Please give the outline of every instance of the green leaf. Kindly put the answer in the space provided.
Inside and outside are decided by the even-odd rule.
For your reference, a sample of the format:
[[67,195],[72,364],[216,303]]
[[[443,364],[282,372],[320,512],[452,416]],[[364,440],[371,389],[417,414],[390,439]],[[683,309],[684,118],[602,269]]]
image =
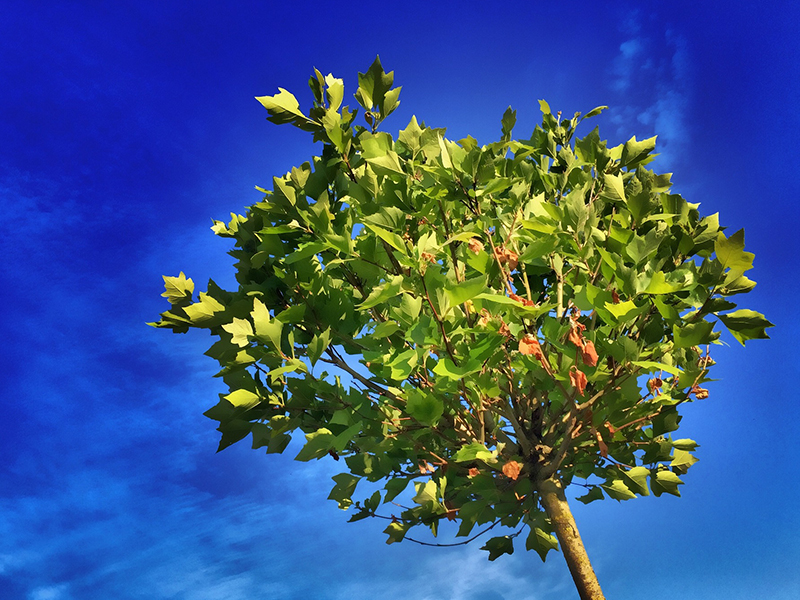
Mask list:
[[384,119],[398,107],[400,102],[398,98],[403,86],[399,86],[386,92],[384,96],[384,99],[380,107],[381,118]]
[[608,106],[603,105],[595,108],[590,111],[584,115],[581,119],[581,121],[584,119],[590,118],[599,115],[604,110],[608,109]]
[[285,324],[290,323],[303,323],[306,307],[305,305],[293,305],[276,314],[275,319]]
[[513,186],[513,180],[505,177],[494,177],[483,187],[482,191],[483,195],[498,194]]
[[448,170],[453,168],[453,166],[449,150],[445,141],[443,137],[439,134],[438,141],[440,149],[440,153],[442,164]]
[[621,472],[622,477],[628,489],[629,489],[633,492],[642,496],[648,496],[650,492],[647,485],[647,478],[650,472],[648,468],[642,466],[638,466],[630,469],[630,470]]
[[649,138],[645,140],[637,141],[635,135],[624,145],[619,165],[630,169],[636,166],[647,162],[648,154],[655,149],[656,141],[656,137]]
[[420,296],[415,297],[410,294],[404,294],[400,303],[400,314],[410,322],[415,321],[420,313],[423,301]]
[[544,114],[551,114],[551,110],[548,103],[545,100],[541,99],[538,102],[540,107],[540,111]]
[[294,95],[282,88],[278,88],[280,92],[274,96],[255,97],[267,110],[269,114],[268,120],[277,124],[283,124],[290,123],[306,131],[315,131],[320,129],[321,125],[317,122],[309,118],[300,111],[299,104]]
[[670,464],[671,467],[678,468],[681,472],[685,472],[694,464],[699,460],[688,451],[679,449],[676,449],[674,453],[674,457]]
[[644,368],[647,372],[664,371],[669,373],[675,376],[679,376],[680,370],[675,367],[660,362],[648,361],[631,361],[631,364]]
[[418,122],[416,116],[412,116],[411,120],[405,130],[400,131],[398,135],[398,141],[414,154],[416,154],[421,149],[420,142],[420,138],[423,131],[420,127]]
[[236,408],[245,410],[253,407],[259,404],[262,399],[256,394],[246,389],[240,388],[233,391],[223,397],[232,405]]
[[445,287],[445,291],[449,298],[451,305],[456,306],[472,299],[486,289],[487,285],[487,278],[482,276],[460,282],[462,283],[452,284],[448,282]]
[[637,316],[648,309],[646,305],[641,307],[637,306],[631,299],[617,304],[610,302],[605,303],[604,308],[616,318],[618,322],[626,322]]
[[245,438],[251,431],[253,423],[249,421],[241,419],[232,419],[226,422],[220,422],[218,429],[222,434],[217,450],[219,452],[231,445]]
[[664,493],[668,493],[677,496],[681,496],[677,486],[683,484],[682,480],[672,471],[666,469],[657,471],[655,477],[651,476],[650,482],[653,493],[657,497]]
[[421,390],[415,388],[411,388],[408,394],[408,398],[406,406],[406,412],[417,421],[425,425],[432,426],[436,424],[443,414],[444,406],[442,399],[436,395],[427,393]]
[[443,245],[447,245],[457,241],[460,242],[468,241],[474,238],[478,238],[480,241],[481,237],[480,234],[470,231],[462,231],[451,236]]
[[671,294],[684,288],[681,284],[667,282],[664,273],[661,271],[656,271],[653,275],[647,287],[643,291],[643,293],[656,295]]
[[456,381],[463,379],[467,375],[473,373],[481,368],[481,361],[477,360],[467,360],[457,367],[453,361],[449,357],[445,356],[439,360],[433,368],[433,372],[443,377]]
[[348,473],[341,473],[332,477],[336,484],[329,494],[328,499],[337,501],[339,508],[345,510],[352,505],[352,497],[357,485],[361,478]]
[[496,458],[497,452],[489,450],[485,445],[479,442],[474,442],[463,447],[452,457],[455,462],[471,462],[477,460],[481,460],[485,462],[493,462]]
[[417,504],[434,512],[438,512],[441,507],[439,500],[439,493],[437,483],[432,480],[426,480],[428,481],[415,483],[416,493],[412,500]]
[[753,339],[770,339],[766,332],[766,328],[775,326],[761,314],[751,310],[741,309],[730,313],[717,315],[719,318],[731,332],[740,343],[744,346],[746,340]]
[[294,459],[298,461],[308,461],[321,458],[329,453],[334,447],[335,437],[331,431],[325,428],[321,428],[314,432],[306,434],[306,443]]
[[312,365],[315,365],[329,345],[331,337],[331,331],[329,327],[323,332],[314,336],[314,337],[308,346],[308,357]]
[[599,486],[597,487],[592,487],[588,493],[582,496],[576,498],[576,500],[586,504],[590,503],[597,500],[602,500],[605,498],[602,492],[602,490]]
[[606,493],[612,498],[619,501],[632,499],[636,497],[634,493],[630,491],[623,481],[619,480],[615,480],[609,483],[601,484],[601,486]]
[[287,225],[271,226],[265,227],[258,231],[259,236],[277,235],[281,235],[289,233],[298,233],[302,228],[297,224],[293,225],[289,224]]
[[675,307],[668,303],[663,298],[655,297],[653,299],[653,303],[663,318],[669,322],[673,323],[680,320],[680,313]]
[[400,294],[402,290],[403,276],[399,275],[392,278],[392,279],[374,288],[364,302],[355,307],[359,310],[366,310],[378,305]]
[[185,314],[194,322],[201,322],[207,320],[217,313],[224,311],[225,307],[215,299],[206,293],[201,292],[199,301],[184,308]]
[[304,243],[296,250],[283,259],[283,264],[292,264],[299,261],[307,259],[319,253],[327,248],[327,244],[316,242]]
[[376,326],[374,331],[371,333],[371,337],[377,338],[381,338],[388,337],[401,329],[401,325],[394,321],[388,320],[387,321],[381,322]]
[[672,446],[677,449],[688,451],[692,451],[696,449],[699,445],[693,440],[687,438],[685,439],[674,440],[672,443]]
[[501,536],[489,539],[485,545],[480,548],[480,549],[489,551],[489,560],[493,561],[504,554],[513,554],[514,549],[513,546],[513,539],[509,536]]
[[714,322],[701,321],[696,323],[688,323],[681,325],[677,324],[673,325],[673,337],[676,348],[687,348],[708,343],[711,341],[711,334],[714,327]]
[[411,347],[407,350],[399,353],[388,363],[387,363],[391,370],[391,376],[394,381],[401,381],[406,379],[412,372],[417,363],[418,357],[417,351]]
[[389,537],[386,543],[390,544],[402,541],[410,527],[410,524],[402,523],[394,520],[384,531]]
[[365,226],[379,236],[384,241],[391,246],[405,255],[407,253],[407,249],[405,243],[401,237],[395,233],[382,228],[365,221]]
[[755,287],[756,283],[745,276],[741,275],[731,281],[727,281],[724,286],[720,289],[720,293],[725,296],[728,296],[742,293],[746,293],[750,291]]
[[473,299],[484,301],[497,304],[519,307],[523,306],[517,301],[504,295],[485,292],[474,295]]
[[616,175],[604,174],[604,186],[602,196],[611,200],[617,200],[626,201],[623,179],[621,175]]
[[163,276],[165,284],[165,292],[160,295],[167,298],[172,305],[180,304],[190,299],[194,289],[194,283],[192,279],[187,279],[182,271],[181,271],[178,277]]
[[652,430],[654,435],[661,435],[668,432],[675,431],[679,428],[679,424],[682,418],[675,408],[671,407],[670,409],[662,409],[652,420]]
[[393,479],[389,479],[383,488],[387,491],[384,498],[385,503],[391,502],[393,500],[401,493],[405,490],[409,482],[408,478],[397,478]]
[[327,87],[326,92],[330,108],[337,111],[340,107],[343,100],[344,90],[344,83],[342,79],[334,77],[332,74],[328,74],[325,78],[325,83]]
[[744,230],[740,229],[729,238],[726,239],[722,232],[719,233],[716,239],[714,247],[717,258],[725,269],[729,269],[737,277],[753,266],[754,254],[744,251]]
[[355,97],[361,106],[368,110],[372,110],[375,106],[382,110],[386,93],[390,90],[393,82],[394,74],[393,72],[386,73],[383,68],[378,55],[366,73],[358,73],[358,79],[359,85]]
[[232,342],[241,347],[249,345],[249,338],[253,336],[254,334],[251,324],[248,320],[234,317],[232,323],[222,325],[223,329],[232,335]]
[[501,120],[501,133],[503,140],[510,140],[512,131],[516,122],[516,111],[509,106],[504,113]]
[[256,298],[254,301],[254,308],[251,313],[251,317],[255,326],[255,331],[254,335],[262,342],[269,342],[278,351],[281,346],[281,336],[283,324],[281,321],[271,319],[269,312],[265,304]]
[[535,550],[544,563],[547,553],[552,550],[558,550],[558,540],[552,533],[552,527],[544,514],[537,511],[532,518],[528,519],[529,530],[529,534],[526,540],[526,550]]
[[269,374],[270,379],[274,381],[279,377],[287,373],[299,372],[304,373],[308,373],[305,363],[298,359],[288,359],[284,365],[284,366],[271,370]]
[[572,227],[573,231],[579,232],[583,231],[592,209],[591,206],[587,205],[584,198],[585,193],[583,188],[578,188],[569,193],[564,204],[564,224]]
[[396,174],[405,175],[405,172],[401,166],[399,157],[395,151],[389,150],[383,155],[366,158],[367,162],[375,169],[376,174]]

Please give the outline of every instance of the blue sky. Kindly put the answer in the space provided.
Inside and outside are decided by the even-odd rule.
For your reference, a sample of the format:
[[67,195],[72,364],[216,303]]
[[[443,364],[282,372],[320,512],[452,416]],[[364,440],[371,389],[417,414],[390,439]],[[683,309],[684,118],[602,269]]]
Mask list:
[[245,442],[216,455],[215,423],[201,416],[222,390],[203,335],[176,336],[144,326],[166,308],[161,277],[183,271],[202,287],[207,278],[232,287],[233,273],[226,243],[209,232],[210,223],[259,200],[254,188],[310,157],[315,148],[301,132],[265,122],[266,113],[253,97],[290,89],[308,106],[307,81],[313,67],[343,77],[350,94],[377,53],[402,87],[401,105],[383,127],[395,133],[414,115],[457,139],[471,134],[484,144],[498,137],[502,112],[510,104],[519,112],[515,134],[524,136],[539,121],[537,98],[568,114],[606,103],[612,108],[596,121],[610,143],[659,134],[657,170],[672,170],[676,190],[734,231],[745,226],[748,251],[755,252],[757,289],[743,303],[773,320],[772,340],[720,347],[710,399],[687,406],[680,434],[700,441],[699,462],[687,476],[682,496],[573,506],[581,532],[608,598],[795,599],[800,588],[800,523],[796,509],[800,475],[796,458],[797,391],[798,179],[800,120],[800,7],[791,2],[615,2],[400,3],[345,6],[319,2],[274,3],[154,2],[7,2],[0,23],[0,186],[3,318],[0,360],[6,376],[0,394],[0,597],[11,600],[136,599],[239,600],[261,598],[337,600],[347,598],[502,600],[577,598],[561,555],[551,555],[546,564],[523,550],[489,564],[479,545],[437,550],[406,543],[388,546],[377,522],[352,523],[327,497],[336,468],[329,460],[309,464],[249,450]]

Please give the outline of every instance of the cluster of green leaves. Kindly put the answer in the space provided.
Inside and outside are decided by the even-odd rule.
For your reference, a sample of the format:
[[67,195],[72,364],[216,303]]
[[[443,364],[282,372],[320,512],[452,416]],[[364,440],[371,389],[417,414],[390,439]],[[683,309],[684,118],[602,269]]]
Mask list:
[[[299,429],[307,440],[296,459],[342,459],[348,470],[336,476],[330,498],[355,511],[351,521],[387,513],[389,543],[402,540],[415,525],[436,530],[442,518],[457,521],[458,535],[468,538],[484,525],[528,529],[526,547],[544,556],[558,545],[550,522],[539,502],[537,483],[554,476],[565,486],[580,478],[587,489],[582,501],[678,493],[681,477],[694,462],[695,441],[672,438],[680,423],[679,405],[709,395],[703,387],[713,363],[708,351],[725,326],[739,342],[764,337],[772,324],[756,312],[736,309],[729,297],[752,290],[754,283],[743,274],[753,265],[741,231],[726,238],[715,214],[701,218],[697,206],[671,191],[670,175],[651,172],[655,138],[608,147],[595,129],[578,140],[575,126],[604,107],[564,120],[541,101],[543,120],[528,139],[512,139],[516,113],[509,108],[502,117],[500,141],[481,146],[471,136],[456,142],[414,118],[396,139],[377,127],[397,107],[399,90],[377,59],[360,81],[355,98],[365,112],[366,127],[355,124],[358,111],[343,107],[344,82],[316,71],[310,80],[314,105],[305,113],[289,91],[258,98],[274,123],[291,123],[323,143],[321,155],[275,179],[260,202],[212,228],[218,236],[234,239],[238,290],[225,292],[212,282],[196,299],[191,278],[165,277],[169,308],[154,325],[181,333],[191,328],[207,329],[220,339],[206,352],[221,364],[220,376],[231,390],[205,415],[219,422],[221,449],[251,434],[253,447],[281,453]],[[491,559],[513,551],[514,534],[491,538],[485,546]],[[353,499],[361,480],[374,483],[364,497]],[[411,506],[394,506],[403,491]]]

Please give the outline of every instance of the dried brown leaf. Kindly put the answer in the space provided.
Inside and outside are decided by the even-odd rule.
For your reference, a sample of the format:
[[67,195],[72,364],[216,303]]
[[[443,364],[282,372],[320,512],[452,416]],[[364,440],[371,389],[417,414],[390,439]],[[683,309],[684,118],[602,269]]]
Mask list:
[[522,469],[522,465],[519,462],[511,460],[504,464],[502,468],[502,471],[505,476],[513,480],[517,480]]
[[532,334],[525,334],[519,342],[519,350],[522,354],[531,355],[541,361],[545,358],[540,344],[537,338]]
[[591,340],[587,340],[584,344],[581,355],[583,362],[588,366],[596,366],[598,362],[598,355],[595,348],[594,344]]
[[468,243],[469,250],[476,254],[477,254],[484,250],[484,244],[480,239],[476,238],[471,238]]
[[570,382],[578,391],[581,396],[583,396],[587,383],[587,378],[585,374],[574,366],[570,370],[569,376]]

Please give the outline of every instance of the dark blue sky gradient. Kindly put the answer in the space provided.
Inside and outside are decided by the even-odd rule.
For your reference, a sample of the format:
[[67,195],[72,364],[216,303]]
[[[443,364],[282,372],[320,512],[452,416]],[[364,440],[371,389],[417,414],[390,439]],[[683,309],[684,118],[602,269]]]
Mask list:
[[306,133],[265,122],[266,113],[253,97],[288,89],[307,107],[312,68],[344,78],[351,107],[357,71],[367,69],[377,53],[402,87],[401,106],[383,126],[394,135],[414,115],[457,139],[470,134],[485,144],[499,137],[501,114],[510,103],[519,113],[515,134],[525,138],[539,120],[538,98],[567,114],[606,103],[612,108],[594,122],[611,144],[659,134],[657,170],[674,172],[674,189],[734,231],[745,226],[748,250],[756,253],[755,291],[739,300],[776,323],[771,340],[718,347],[710,399],[687,406],[679,435],[700,441],[699,461],[685,478],[682,496],[578,504],[573,510],[607,597],[619,600],[650,598],[795,600],[800,589],[800,522],[798,518],[797,403],[798,177],[800,126],[800,7],[795,3],[413,2],[386,4],[172,2],[38,2],[6,0],[0,20],[0,165],[2,336],[0,359],[5,372],[0,453],[0,598],[12,600],[173,599],[201,600],[398,598],[470,600],[577,599],[562,556],[552,554],[547,563],[521,549],[490,564],[478,545],[439,550],[406,543],[386,546],[380,522],[345,523],[348,516],[327,499],[334,462],[295,463],[293,446],[285,456],[264,456],[243,442],[216,455],[217,432],[202,414],[224,390],[205,351],[211,337],[173,335],[144,326],[166,308],[161,277],[184,271],[201,291],[210,277],[224,287],[234,285],[227,242],[210,233],[211,218],[222,219],[261,199],[254,190],[317,152]]

